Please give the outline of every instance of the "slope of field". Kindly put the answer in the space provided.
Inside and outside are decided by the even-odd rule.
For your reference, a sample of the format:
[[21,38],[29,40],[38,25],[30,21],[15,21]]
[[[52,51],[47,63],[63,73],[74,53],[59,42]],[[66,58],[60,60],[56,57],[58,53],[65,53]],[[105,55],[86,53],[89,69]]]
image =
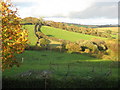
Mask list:
[[28,34],[29,45],[34,46],[36,44],[37,38],[34,32],[34,25],[25,25],[23,26],[26,30],[27,28]]
[[41,31],[46,35],[50,36],[51,37],[55,37],[60,39],[69,40],[73,42],[81,39],[88,40],[92,39],[93,38],[106,39],[104,38],[95,36],[83,34],[73,32],[67,31],[60,29],[47,26],[42,26]]

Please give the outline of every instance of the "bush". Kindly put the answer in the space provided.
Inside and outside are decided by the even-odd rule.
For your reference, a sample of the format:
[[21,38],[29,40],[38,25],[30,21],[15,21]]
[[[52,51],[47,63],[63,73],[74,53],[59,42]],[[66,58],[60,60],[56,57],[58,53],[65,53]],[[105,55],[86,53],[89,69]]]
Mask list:
[[45,45],[45,47],[48,46],[48,45],[50,42],[48,39],[42,38],[38,41],[40,41],[40,46],[44,47]]
[[118,51],[119,48],[118,48],[120,45],[120,44],[117,39],[115,40],[107,40],[106,43],[108,50],[105,52],[107,52],[110,57],[111,55],[112,60],[118,60],[118,53],[119,49]]
[[66,49],[67,49],[69,53],[76,52],[80,52],[82,50],[78,44],[74,43],[70,43],[66,44]]

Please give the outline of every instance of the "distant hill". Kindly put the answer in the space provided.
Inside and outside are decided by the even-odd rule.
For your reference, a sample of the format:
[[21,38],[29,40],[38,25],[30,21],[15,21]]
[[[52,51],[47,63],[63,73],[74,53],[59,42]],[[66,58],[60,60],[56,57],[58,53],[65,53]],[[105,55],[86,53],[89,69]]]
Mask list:
[[[74,25],[80,27],[93,28],[106,27],[118,27],[117,23],[116,25],[109,24],[107,25],[85,25],[81,24],[69,23],[65,23],[69,25]],[[64,23],[63,21],[62,23]],[[120,26],[120,25],[119,24],[119,26]]]
[[23,18],[21,21],[21,24],[26,25],[32,25],[37,23],[38,21],[39,23],[39,19],[34,17],[25,17],[27,18]]
[[118,25],[97,25],[97,27],[118,27]]
[[[86,25],[80,24],[70,23],[66,23],[64,24],[68,24],[70,27],[70,25],[74,25],[78,27],[82,27],[91,28],[98,28],[97,25]],[[65,22],[61,22],[63,23]]]

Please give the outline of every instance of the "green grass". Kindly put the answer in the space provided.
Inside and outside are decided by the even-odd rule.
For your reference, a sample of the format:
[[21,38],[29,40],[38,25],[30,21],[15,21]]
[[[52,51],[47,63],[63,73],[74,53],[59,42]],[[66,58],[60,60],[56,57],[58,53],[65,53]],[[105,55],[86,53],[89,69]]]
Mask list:
[[41,29],[42,32],[46,35],[53,37],[59,38],[60,39],[69,40],[73,42],[81,39],[88,40],[92,39],[93,38],[106,39],[104,38],[95,36],[83,34],[78,33],[74,32],[67,31],[60,29],[47,26],[43,26]]
[[[44,25],[41,29],[41,31],[45,34],[49,36],[54,37],[61,39],[73,41],[73,42],[81,39],[89,40],[93,38],[97,38],[104,39],[106,38],[103,38],[95,36],[82,34],[73,32],[67,31],[61,29],[45,26]],[[31,46],[32,44],[32,46],[36,44],[37,38],[34,33],[34,25],[25,25],[25,27],[28,31],[28,38],[29,40]]]
[[118,39],[118,35],[110,35],[113,37],[117,39]]
[[29,45],[34,46],[36,44],[37,38],[34,32],[34,25],[24,25],[26,26],[22,26],[25,27],[28,31],[28,39],[30,43],[29,44]]
[[[12,69],[6,70],[7,71],[3,72],[3,76],[7,76],[14,77],[14,78],[21,73],[29,70],[49,70],[50,68],[50,64],[51,62],[53,69],[54,67],[54,73],[58,73],[58,77],[60,73],[64,75],[67,70],[68,64],[70,64],[70,70],[71,74],[78,76],[76,75],[80,76],[79,75],[84,77],[88,75],[91,76],[92,76],[93,73],[91,72],[93,65],[95,68],[95,73],[99,75],[99,74],[102,75],[102,74],[104,75],[109,69],[109,65],[114,62],[107,60],[103,60],[92,57],[88,55],[80,54],[75,54],[63,53],[52,51],[26,51],[22,54],[17,55],[17,60],[21,61],[21,58],[24,58],[24,60],[21,66],[19,67],[14,66]],[[116,67],[113,63],[112,71],[112,75],[109,77],[113,78],[116,78],[117,76],[117,65]],[[100,63],[102,66],[100,69]],[[101,69],[102,67],[102,72],[101,73]],[[61,74],[60,77],[62,77]]]
[[[41,72],[44,71],[49,71],[53,73],[49,74],[48,73],[49,77],[47,80],[48,81],[50,80],[51,81],[46,83],[50,84],[49,88],[50,87],[66,87],[66,88],[70,87],[74,88],[72,87],[96,87],[96,85],[98,85],[97,87],[112,87],[117,86],[118,76],[118,71],[117,62],[113,62],[108,60],[103,60],[92,57],[88,56],[90,55],[78,54],[73,54],[63,53],[52,51],[26,51],[22,54],[17,55],[17,60],[21,61],[21,58],[24,58],[24,60],[20,67],[17,67],[15,65],[12,69],[8,69],[6,70],[2,73],[3,79],[3,87],[26,87],[30,88],[31,87],[35,88],[36,87],[44,87],[44,82]],[[110,64],[112,64],[111,68],[111,72],[112,72],[108,77],[105,73],[109,73],[110,68]],[[31,76],[27,75],[30,73],[28,72],[32,72]],[[68,74],[66,78],[66,76],[67,72]],[[93,70],[93,66],[94,68],[94,73]],[[68,70],[68,66],[69,64],[69,68]],[[24,74],[29,73],[26,75]]]

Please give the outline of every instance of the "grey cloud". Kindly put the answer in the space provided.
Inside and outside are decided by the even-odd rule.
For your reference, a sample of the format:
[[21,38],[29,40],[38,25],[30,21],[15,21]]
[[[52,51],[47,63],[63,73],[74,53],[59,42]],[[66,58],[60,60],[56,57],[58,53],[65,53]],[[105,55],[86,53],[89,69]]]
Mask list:
[[33,2],[16,2],[15,4],[16,6],[25,7],[30,7],[35,5],[37,3]]
[[115,2],[98,2],[92,5],[92,6],[81,12],[71,12],[69,15],[70,18],[79,18],[83,19],[94,18],[101,18],[99,17],[108,18],[112,18],[110,19],[115,18],[119,17],[118,16],[118,4]]

